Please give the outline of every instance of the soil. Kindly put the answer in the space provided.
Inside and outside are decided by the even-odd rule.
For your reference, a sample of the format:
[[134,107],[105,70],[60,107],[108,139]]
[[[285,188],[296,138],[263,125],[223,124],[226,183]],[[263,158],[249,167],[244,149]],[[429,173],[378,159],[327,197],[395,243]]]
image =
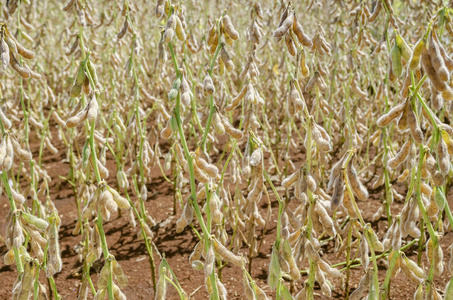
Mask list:
[[[156,166],[148,190],[148,199],[145,204],[150,214],[159,224],[154,230],[155,236],[153,241],[160,253],[165,255],[183,289],[194,299],[208,299],[204,284],[203,272],[193,270],[188,262],[188,258],[198,239],[188,226],[180,235],[175,232],[175,224],[180,212],[173,216],[173,186],[162,178],[160,171]],[[56,144],[59,151],[56,155],[46,155],[43,161],[45,168],[52,178],[50,195],[61,217],[60,241],[64,266],[61,272],[54,277],[59,294],[65,299],[77,299],[77,292],[81,277],[80,273],[82,265],[75,250],[80,241],[80,236],[71,235],[76,222],[77,212],[73,192],[69,184],[59,177],[68,175],[68,165],[62,161],[66,156],[64,146]],[[137,238],[138,229],[130,226],[125,216],[112,216],[111,220],[105,223],[105,230],[110,251],[121,265],[129,281],[129,285],[122,289],[128,299],[153,299],[154,295],[148,258],[144,242]],[[259,255],[253,259],[252,276],[261,288],[273,298],[276,296],[269,290],[266,283],[272,243],[275,239],[278,204],[270,188],[268,192],[271,197],[272,217],[267,229]],[[244,299],[243,274],[237,267],[228,265],[222,271],[222,280],[229,294],[227,299]],[[391,282],[391,299],[411,299],[417,286],[410,282],[401,271]],[[1,258],[0,263],[0,299],[10,299],[12,287],[17,275],[15,266],[6,266]],[[365,221],[369,222],[381,203],[384,189],[371,190],[371,183],[367,183],[371,196],[369,201],[359,203]],[[0,235],[4,236],[6,230],[5,217],[9,210],[9,204],[4,194],[0,199]],[[337,257],[333,249],[333,241],[323,246],[324,258],[331,263],[337,263],[345,260],[344,255]],[[364,273],[362,266],[350,270],[350,290],[355,289]],[[441,240],[446,267],[450,258],[447,249],[453,241],[453,234],[449,231]],[[387,220],[383,218],[372,224],[381,239],[388,227]],[[344,294],[341,282],[335,282],[331,298],[344,299]],[[92,266],[91,274],[95,285],[103,262],[99,261]],[[435,279],[436,287],[443,290],[449,277],[445,268],[444,276]],[[180,299],[173,287],[168,285],[167,299]],[[380,260],[379,279],[382,284],[386,270]],[[399,213],[403,203],[393,203],[392,213]],[[32,140],[31,147],[36,158],[39,144]],[[112,159],[107,165],[111,174],[115,174],[116,170]],[[408,253],[409,257],[416,260],[416,248],[411,248]],[[294,162],[297,165],[303,162],[303,155],[298,153]],[[7,250],[4,243],[0,241],[0,253],[3,257]],[[261,199],[260,208],[264,213],[267,209],[267,202]],[[316,290],[317,299],[325,299],[318,286]],[[405,194],[405,188],[401,185],[395,185],[399,193]],[[453,206],[453,195],[449,193],[448,197],[449,205]],[[159,265],[159,257],[154,253],[155,267]],[[296,289],[300,289],[300,284],[307,278],[304,274]],[[110,176],[110,184],[115,187],[114,176]],[[46,283],[45,277],[41,273],[40,282]],[[423,255],[422,260],[426,266],[426,259]],[[297,206],[293,200],[290,205]],[[257,231],[261,235],[261,228]],[[245,247],[242,252],[247,253]],[[92,299],[91,293],[88,299]]]

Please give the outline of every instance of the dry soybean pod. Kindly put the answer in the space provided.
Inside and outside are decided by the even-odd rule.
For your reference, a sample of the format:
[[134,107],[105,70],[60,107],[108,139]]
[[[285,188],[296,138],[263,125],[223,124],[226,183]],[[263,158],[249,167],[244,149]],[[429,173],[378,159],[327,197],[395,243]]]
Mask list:
[[388,125],[392,121],[398,117],[403,111],[406,106],[406,101],[405,101],[401,103],[392,108],[389,112],[381,116],[377,121],[377,125],[380,127],[384,127]]
[[305,34],[305,33],[301,24],[298,22],[296,17],[294,17],[293,28],[293,30],[299,41],[302,45],[306,47],[311,48],[313,47],[313,42],[309,36]]
[[441,174],[446,176],[449,172],[450,168],[450,157],[449,155],[447,146],[445,142],[441,137],[438,142],[437,149],[438,161],[439,169],[441,173]]
[[228,15],[224,15],[222,19],[223,27],[225,31],[233,40],[237,40],[239,38],[239,34],[238,33],[235,29]]
[[350,164],[349,164],[347,168],[347,171],[349,182],[354,192],[360,200],[364,201],[368,199],[369,195],[369,194],[366,188],[360,181],[358,178],[357,174],[354,167]]
[[283,37],[287,32],[293,24],[295,19],[294,12],[293,8],[290,7],[288,10],[288,14],[286,18],[280,26],[275,30],[273,34],[274,38],[279,39]]
[[423,133],[420,128],[416,115],[412,108],[412,106],[410,102],[407,103],[408,107],[409,105],[407,112],[407,119],[408,125],[410,129],[411,134],[415,141],[420,144],[423,142]]
[[14,36],[10,34],[8,30],[5,31],[5,32],[7,36],[8,36],[13,40],[16,45],[17,52],[22,56],[27,59],[33,59],[35,56],[34,52],[28,49],[27,49],[16,40]]
[[247,262],[245,258],[241,256],[235,255],[218,241],[217,239],[213,238],[212,240],[213,242],[214,250],[228,262],[229,262],[237,266],[241,267],[245,266],[246,262]]
[[439,92],[443,92],[447,90],[448,88],[447,84],[446,82],[441,80],[438,76],[435,68],[433,67],[430,55],[426,50],[422,55],[421,58],[421,62],[424,70],[433,85]]
[[410,147],[411,147],[411,143],[409,139],[401,148],[399,152],[394,157],[389,160],[388,161],[388,165],[389,167],[394,169],[398,167],[401,163],[405,161],[409,153]]
[[10,65],[22,78],[27,79],[30,77],[30,73],[28,69],[20,65],[19,63],[12,52],[10,52],[10,59],[9,61]]
[[285,43],[287,47],[288,51],[291,56],[296,56],[296,51],[297,53],[296,47],[290,34],[286,34],[285,37]]
[[434,32],[435,31],[431,31],[428,50],[432,65],[436,71],[436,73],[439,79],[443,81],[448,81],[449,79],[449,73],[442,56],[437,42],[435,38],[433,38]]

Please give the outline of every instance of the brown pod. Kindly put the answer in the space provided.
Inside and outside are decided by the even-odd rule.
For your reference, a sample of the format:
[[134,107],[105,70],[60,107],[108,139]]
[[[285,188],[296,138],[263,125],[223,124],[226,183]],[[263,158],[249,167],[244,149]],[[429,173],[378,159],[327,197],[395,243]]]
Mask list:
[[436,73],[439,79],[443,81],[448,81],[449,79],[449,73],[442,56],[437,41],[433,37],[433,32],[432,30],[430,37],[428,50],[432,65],[436,71]]
[[432,107],[434,110],[438,110],[442,108],[443,106],[443,99],[436,89],[435,88],[431,86],[431,101]]
[[409,88],[411,84],[411,74],[410,69],[407,69],[405,79],[404,78],[403,86],[401,90],[401,94],[404,99],[409,95]]
[[401,148],[400,150],[392,159],[388,160],[388,165],[389,167],[394,169],[398,167],[399,165],[405,161],[408,156],[411,145],[411,142],[408,140]]
[[10,66],[23,78],[27,79],[30,77],[30,73],[29,70],[24,67],[22,67],[16,59],[12,52],[10,52]]
[[91,88],[89,79],[87,75],[85,74],[84,80],[83,82],[83,86],[82,86],[84,94],[89,95],[91,92]]
[[435,158],[430,154],[432,153],[427,153],[425,163],[425,165],[428,171],[432,174],[434,174],[436,171],[436,162]]
[[[450,72],[453,71],[453,59],[450,57],[448,55],[445,49],[440,42],[438,42],[438,46],[443,59],[446,67]],[[436,36],[433,37],[438,41]]]
[[442,172],[437,171],[433,174],[432,175],[432,180],[435,186],[439,186],[438,187],[443,185],[445,181],[444,176],[440,173]]
[[9,32],[5,33],[13,40],[16,45],[17,52],[22,56],[27,59],[33,59],[35,56],[34,52],[28,49],[27,49],[16,40],[14,36],[9,34]]
[[382,7],[382,3],[381,1],[377,1],[377,2],[374,8],[373,12],[368,18],[368,22],[373,22],[379,14],[380,10],[381,12]]
[[407,120],[412,136],[416,142],[420,144],[421,143],[423,142],[423,133],[420,128],[416,118],[415,112],[412,109],[410,102],[408,102],[409,107],[407,113]]
[[225,66],[228,71],[232,71],[234,69],[234,65],[229,55],[223,46],[220,52],[220,56],[221,60],[225,65]]
[[297,18],[295,18],[293,25],[293,30],[299,41],[302,45],[306,47],[311,48],[313,47],[313,42],[309,36],[304,33],[302,25],[297,21]]
[[126,18],[123,24],[123,26],[119,33],[117,34],[117,38],[118,40],[123,38],[125,35],[127,31],[129,26],[129,22],[128,22],[127,18]]
[[366,188],[359,180],[356,172],[354,167],[350,164],[347,169],[348,178],[351,186],[354,192],[360,200],[364,201],[368,199],[369,195],[369,194]]
[[431,60],[430,53],[426,52],[422,54],[421,61],[424,70],[426,74],[427,74],[433,85],[439,92],[443,92],[447,90],[448,86],[446,82],[441,80],[438,76],[436,70],[433,65]]
[[285,37],[285,43],[287,47],[288,51],[292,57],[296,55],[296,47],[290,34],[286,34]]
[[344,176],[340,175],[334,180],[333,187],[333,193],[331,199],[330,208],[333,213],[339,206],[343,201],[344,195],[344,182],[343,177]]

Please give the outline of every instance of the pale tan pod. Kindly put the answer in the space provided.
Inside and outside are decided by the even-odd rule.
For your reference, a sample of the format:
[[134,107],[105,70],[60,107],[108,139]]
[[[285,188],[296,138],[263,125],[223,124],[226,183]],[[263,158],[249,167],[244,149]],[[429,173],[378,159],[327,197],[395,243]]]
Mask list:
[[437,171],[436,168],[437,164],[435,158],[428,152],[426,155],[426,160],[425,162],[427,170],[432,174],[433,174]]
[[[45,143],[44,143],[46,147],[51,153],[56,154],[58,153],[58,149],[54,146],[53,145],[48,137],[45,138]],[[30,155],[30,160],[31,158],[31,153]]]
[[331,149],[330,143],[322,137],[321,131],[319,130],[317,126],[313,126],[311,127],[312,131],[312,135],[313,139],[320,150],[321,150],[324,152],[329,152]]
[[237,40],[239,38],[239,34],[238,33],[235,29],[228,15],[224,15],[222,21],[224,30],[233,40]]
[[0,145],[0,165],[3,165],[3,162],[6,156],[7,152],[6,147],[7,149],[7,140],[6,136],[4,136]]
[[100,173],[101,178],[105,179],[106,178],[109,176],[109,172],[107,168],[98,160],[100,159],[96,159],[96,161],[99,173]]
[[228,71],[232,71],[234,69],[234,65],[233,62],[230,57],[228,53],[225,49],[223,46],[220,52],[220,57],[223,62],[225,66]]
[[196,260],[199,260],[201,257],[203,251],[204,245],[204,240],[200,240],[196,245],[193,251],[189,257],[189,262],[192,263]]
[[333,237],[335,237],[336,233],[335,227],[332,219],[328,214],[326,210],[323,205],[321,205],[318,200],[315,204],[315,209],[319,217],[319,219],[323,226],[326,233]]
[[449,155],[447,146],[445,142],[442,138],[440,138],[437,147],[438,163],[441,174],[445,176],[449,173],[451,163],[450,162],[450,157]]
[[398,182],[404,182],[408,177],[408,176],[410,173],[409,169],[405,169],[402,174],[398,176],[398,179],[397,177]]
[[168,120],[166,125],[167,126],[163,128],[160,134],[163,139],[169,139],[171,137],[172,133],[171,124],[171,120]]
[[120,195],[115,189],[109,188],[109,190],[113,197],[113,199],[116,203],[120,209],[128,209],[130,208],[130,204],[128,200]]
[[427,196],[430,197],[432,193],[432,188],[430,186],[423,182],[421,182],[420,189],[421,187],[421,192]]
[[98,107],[99,109],[98,103],[96,99],[95,94],[89,103],[89,107],[87,113],[87,120],[91,123],[95,121],[97,117],[98,113]]
[[444,270],[443,255],[443,253],[441,245],[438,245],[437,250],[437,254],[436,265],[435,263],[434,269],[435,275],[440,276],[441,276]]
[[398,117],[403,111],[406,106],[406,101],[405,101],[401,103],[392,108],[387,114],[385,114],[378,119],[377,121],[377,125],[380,127],[384,127],[388,125],[392,121]]
[[60,220],[59,217],[55,215],[51,217],[48,234],[49,248],[48,246],[49,255],[48,268],[46,272],[47,278],[61,271],[63,265],[61,257],[59,242],[59,237],[58,232],[60,224]]
[[298,169],[297,171],[293,173],[282,181],[281,185],[286,188],[288,188],[292,185],[298,180],[300,173]]
[[211,77],[209,74],[208,72],[204,78],[203,87],[204,92],[210,95],[213,95],[215,91],[215,89],[212,78]]
[[404,255],[403,258],[406,265],[407,269],[414,273],[417,277],[422,278],[424,278],[426,275],[423,269],[419,266],[413,261],[408,258]]
[[111,192],[107,189],[105,189],[100,196],[100,200],[110,212],[116,212],[118,208],[118,207],[117,203],[113,200],[113,196]]
[[11,141],[11,137],[10,135],[6,135],[5,140],[6,150],[6,154],[3,160],[3,163],[2,163],[4,171],[9,171],[11,168],[13,163],[14,155],[14,151],[13,146]]
[[205,277],[209,277],[213,271],[215,260],[215,255],[213,247],[211,245],[208,250],[205,256],[205,266],[204,270],[205,274]]
[[339,278],[343,277],[343,276],[339,270],[335,268],[330,267],[326,262],[321,259],[317,263],[319,268],[323,271],[330,275],[330,276]]
[[0,57],[2,64],[3,69],[5,69],[6,70],[10,62],[10,57],[8,44],[6,42],[3,38],[1,38],[0,43]]
[[406,68],[406,74],[401,91],[401,95],[403,98],[407,98],[409,94],[409,88],[411,85],[411,73],[409,68]]
[[436,41],[445,64],[445,65],[450,72],[453,71],[453,59],[450,57],[448,55],[445,49],[442,45],[438,40],[437,35],[436,37],[434,30],[433,32],[433,36]]
[[400,259],[400,266],[406,276],[414,283],[418,285],[422,283],[423,282],[423,278],[421,278],[415,275],[408,267],[405,260],[404,259]]
[[233,264],[237,266],[242,267],[247,263],[247,261],[244,257],[240,256],[234,254],[224,246],[216,239],[214,238],[212,241],[214,248],[214,249],[219,255],[223,257],[224,260]]
[[241,139],[243,136],[243,132],[235,128],[230,124],[226,118],[222,116],[221,119],[225,129],[225,132],[233,138],[237,139]]
[[294,12],[295,11],[291,10],[287,13],[287,16],[281,25],[274,31],[273,36],[274,38],[279,39],[283,37],[288,31],[293,24],[294,22],[295,17]]
[[407,159],[411,145],[411,141],[409,140],[405,142],[398,153],[392,159],[388,160],[388,165],[389,167],[394,169],[396,168]]
[[5,265],[9,265],[13,264],[15,260],[14,253],[13,249],[10,249],[4,256],[4,263]]
[[368,270],[364,276],[361,279],[357,288],[350,294],[349,299],[352,300],[360,300],[370,284],[373,272],[370,270]]
[[305,107],[305,103],[303,97],[295,87],[294,83],[292,81],[291,84],[290,98],[293,103],[294,107],[297,111],[301,111]]
[[199,168],[205,172],[212,178],[216,178],[218,174],[218,169],[215,165],[211,164],[210,164],[205,160],[202,158],[195,155],[194,158],[196,164]]
[[20,144],[18,142],[15,137],[10,137],[11,139],[12,144],[14,152],[22,161],[29,161],[32,159],[32,155],[31,152],[21,148]]
[[237,96],[232,99],[231,103],[227,106],[225,108],[226,111],[230,111],[234,108],[240,104],[240,100],[244,97],[248,90],[249,86],[250,83],[243,85],[242,89],[241,90]]
[[66,122],[66,126],[69,128],[71,128],[75,127],[83,122],[87,119],[88,115],[88,105],[84,108],[74,116],[70,117]]
[[29,299],[31,292],[32,294],[34,280],[36,275],[36,267],[33,263],[27,262],[24,265],[24,271],[21,282],[21,288],[18,294],[16,299],[21,300],[25,300]]
[[320,261],[321,259],[318,253],[314,248],[312,244],[308,239],[307,242],[305,244],[305,250],[308,256],[308,257],[316,262]]
[[194,174],[196,178],[197,179],[202,183],[208,183],[210,179],[209,178],[195,163],[194,168]]

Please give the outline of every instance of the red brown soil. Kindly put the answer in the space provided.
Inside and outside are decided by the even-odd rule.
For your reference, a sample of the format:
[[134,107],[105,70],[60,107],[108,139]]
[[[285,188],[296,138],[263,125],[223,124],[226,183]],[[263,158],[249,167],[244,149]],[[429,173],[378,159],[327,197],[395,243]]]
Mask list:
[[[208,299],[204,285],[203,272],[193,270],[188,262],[188,258],[197,241],[191,230],[187,228],[180,234],[175,233],[175,223],[178,216],[173,217],[173,186],[163,179],[157,167],[148,188],[148,200],[145,205],[152,217],[159,223],[170,220],[167,224],[155,230],[154,242],[160,252],[165,255],[183,289],[195,299]],[[58,291],[64,299],[76,299],[80,278],[79,272],[81,265],[74,248],[80,241],[80,237],[71,234],[76,222],[77,212],[72,190],[68,184],[57,176],[67,176],[69,166],[61,161],[66,157],[63,145],[59,145],[59,154],[45,156],[43,163],[52,179],[51,186],[51,197],[59,212],[61,219],[60,239],[63,263],[63,270],[55,276]],[[129,285],[122,289],[129,299],[153,299],[154,294],[146,249],[142,240],[137,239],[138,228],[131,228],[125,217],[112,216],[111,220],[105,223],[105,230],[110,251],[115,256],[129,279]],[[276,216],[278,209],[277,201],[269,188],[272,204],[272,218],[266,232],[259,256],[253,259],[252,277],[274,299],[275,295],[266,288],[269,258],[272,243],[275,239],[276,229]],[[242,273],[237,267],[227,266],[222,270],[222,280],[229,294],[228,299],[244,299],[244,293]],[[401,272],[391,283],[391,299],[411,299],[416,287]],[[17,274],[14,266],[6,266],[1,258],[0,263],[0,299],[10,299],[12,287]],[[373,214],[379,207],[383,192],[382,189],[370,190],[371,200],[359,203],[365,221],[370,221]],[[9,209],[9,203],[3,194],[0,200],[0,235],[4,236],[6,230],[5,217]],[[337,263],[345,260],[344,255],[339,258],[333,253],[333,245],[331,241],[324,249],[324,258],[331,263]],[[364,273],[363,268],[359,267],[351,270],[350,283],[351,290],[357,287],[358,282]],[[453,240],[453,234],[450,232],[442,238],[441,243],[444,253],[444,261],[448,264],[449,254],[446,250]],[[372,224],[382,238],[387,226],[387,221],[382,219]],[[336,290],[332,292],[332,298],[343,299],[344,293],[340,282],[333,282]],[[449,277],[446,270],[443,276],[434,280],[438,289],[443,290]],[[91,270],[95,287],[100,268],[104,262],[99,262]],[[172,286],[169,285],[167,299],[180,299]],[[401,209],[402,203],[394,203],[392,213],[398,213]],[[378,270],[381,284],[385,274],[385,266]],[[114,164],[112,160],[108,164],[111,174],[116,174]],[[0,243],[0,255],[4,255],[7,249],[4,243]],[[294,164],[302,163],[303,155],[299,153]],[[407,254],[416,260],[416,247]],[[36,142],[31,145],[36,158],[38,145]],[[267,208],[266,201],[261,199],[261,208],[264,212]],[[448,196],[450,206],[453,206],[453,198],[451,192]],[[316,291],[318,299],[324,299],[318,287]],[[305,274],[295,288],[300,289],[300,283],[307,279]],[[160,264],[158,256],[154,255],[156,267]],[[405,188],[399,185],[398,191],[404,194]],[[45,277],[41,274],[41,282],[46,283]],[[426,259],[423,255],[423,260],[426,265]],[[111,185],[115,184],[112,178]]]

